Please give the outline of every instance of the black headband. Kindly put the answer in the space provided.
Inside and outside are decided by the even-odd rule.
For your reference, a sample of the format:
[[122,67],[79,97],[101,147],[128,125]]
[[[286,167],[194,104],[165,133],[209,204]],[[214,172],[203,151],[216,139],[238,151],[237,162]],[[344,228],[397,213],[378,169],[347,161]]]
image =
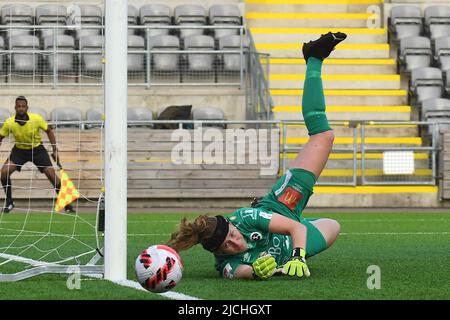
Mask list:
[[223,242],[227,236],[228,235],[229,227],[229,223],[223,216],[219,215],[216,216],[217,223],[214,232],[210,238],[201,241],[203,248],[207,250],[212,252],[216,250]]

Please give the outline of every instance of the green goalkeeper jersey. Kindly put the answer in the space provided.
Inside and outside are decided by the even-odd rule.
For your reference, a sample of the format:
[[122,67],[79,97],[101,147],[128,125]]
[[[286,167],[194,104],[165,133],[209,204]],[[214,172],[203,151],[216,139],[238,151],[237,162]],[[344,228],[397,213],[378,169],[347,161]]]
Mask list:
[[269,232],[269,224],[273,213],[269,210],[261,208],[241,208],[232,214],[226,217],[242,234],[247,243],[248,247],[247,251],[236,255],[230,255],[216,254],[216,270],[225,278],[233,278],[236,268],[242,264],[250,265],[263,253],[271,254],[275,259],[279,268],[291,258],[292,252],[292,241],[289,235],[274,234]]

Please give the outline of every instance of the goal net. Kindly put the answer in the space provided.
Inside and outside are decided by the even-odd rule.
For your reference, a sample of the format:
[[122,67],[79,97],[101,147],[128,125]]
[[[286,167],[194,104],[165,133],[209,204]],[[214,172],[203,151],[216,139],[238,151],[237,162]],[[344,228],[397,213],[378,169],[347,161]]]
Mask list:
[[[89,55],[84,56],[79,52],[82,30],[71,24],[80,22],[80,8],[68,1],[58,1],[47,7],[42,7],[40,1],[29,1],[26,6],[17,7],[14,0],[2,7],[2,20],[6,24],[1,26],[0,57],[2,84],[0,127],[10,117],[16,115],[15,102],[17,96],[25,96],[29,108],[27,112],[40,115],[48,124],[56,138],[60,167],[52,158],[52,167],[57,176],[53,180],[41,171],[49,167],[32,164],[34,159],[19,167],[20,171],[9,165],[3,167],[2,179],[3,189],[0,193],[0,281],[15,281],[44,273],[103,273],[103,232],[99,225],[99,215],[103,206],[103,184],[104,124],[101,117],[104,112],[103,103],[103,75],[102,64],[103,48],[90,48]],[[0,162],[5,163],[21,136],[10,130],[10,134],[3,138],[0,149]],[[49,156],[53,153],[52,146],[45,131],[41,129],[39,133]],[[2,209],[7,206],[6,188],[11,189],[15,207],[9,212]],[[60,201],[58,197],[72,198],[73,212],[66,212]],[[84,72],[84,59],[101,67]],[[97,121],[85,120],[90,111],[101,116]],[[25,146],[36,145],[39,138],[33,134],[30,141],[25,141]],[[61,188],[59,192],[54,186],[59,184],[61,178]],[[97,1],[96,5],[102,9],[103,4]],[[64,209],[56,210],[60,203]],[[32,158],[37,155],[30,153]],[[69,181],[69,188],[65,189]]]
[[[57,181],[51,182],[32,162],[25,163],[19,172],[8,173],[10,177],[6,182],[11,188],[15,206],[8,214],[3,209],[0,215],[0,280],[8,280],[12,281],[46,272],[67,272],[69,266],[76,266],[80,271],[99,272],[102,261],[102,229],[99,230],[99,214],[102,210],[102,189],[103,181],[102,148],[103,127],[84,129],[87,123],[77,122],[50,122],[56,137],[58,153],[61,162],[62,170],[55,163],[53,167],[62,186],[59,192],[52,185],[57,185]],[[63,198],[65,190],[67,196],[77,198],[71,204],[75,212],[57,211],[58,195]],[[12,134],[3,141],[0,150],[1,159],[7,159],[14,145],[14,138]],[[51,155],[52,148],[44,132],[41,132],[44,145]],[[67,177],[72,183],[74,188],[64,190],[63,186],[68,183]],[[1,207],[7,206],[5,197]]]
[[[24,164],[19,172],[12,166],[3,167],[4,198],[2,205],[7,207],[6,192],[11,189],[15,207],[9,212],[2,210],[0,214],[0,281],[16,281],[44,273],[61,273],[102,274],[107,280],[122,280],[126,278],[127,150],[127,0],[104,1],[96,0],[86,6],[85,2],[76,3],[61,0],[42,7],[40,1],[31,1],[26,5],[18,5],[11,0],[11,10],[2,8],[2,23],[0,28],[5,40],[0,42],[0,61],[2,81],[0,101],[6,108],[0,111],[1,124],[9,118],[14,127],[17,110],[16,96],[26,96],[30,114],[41,114],[53,128],[60,162],[33,164],[34,158]],[[0,149],[0,156],[5,162],[13,148],[26,135],[20,127],[14,134],[5,134]],[[41,128],[42,144],[49,154],[53,153],[51,143],[52,137]],[[37,147],[39,138],[33,129],[29,127],[28,138],[23,143]],[[74,212],[65,211],[67,202],[61,201],[63,196],[65,201],[71,199]],[[59,186],[59,178],[63,179],[59,191],[53,186]],[[47,171],[56,171],[57,178]],[[29,156],[36,157],[32,151]]]

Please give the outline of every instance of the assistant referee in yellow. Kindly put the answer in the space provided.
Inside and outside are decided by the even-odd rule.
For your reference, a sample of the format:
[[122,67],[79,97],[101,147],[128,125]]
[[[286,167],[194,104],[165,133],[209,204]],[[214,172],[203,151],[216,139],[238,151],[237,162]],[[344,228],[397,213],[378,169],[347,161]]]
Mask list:
[[[58,164],[59,162],[55,136],[52,130],[44,119],[40,115],[28,112],[28,104],[27,99],[23,96],[18,96],[15,101],[15,108],[16,114],[5,121],[0,131],[0,146],[3,139],[12,133],[15,139],[15,144],[8,158],[5,162],[1,169],[1,180],[6,196],[5,205],[3,209],[3,213],[8,213],[14,208],[14,204],[12,196],[12,191],[11,174],[16,171],[20,171],[22,166],[29,161],[34,163],[41,173],[44,173],[54,187],[58,195],[61,183],[59,178],[56,174],[47,151],[42,144],[42,140],[40,134],[40,129],[46,132],[53,149],[52,157]],[[71,213],[75,212],[70,204],[65,207],[65,213]]]

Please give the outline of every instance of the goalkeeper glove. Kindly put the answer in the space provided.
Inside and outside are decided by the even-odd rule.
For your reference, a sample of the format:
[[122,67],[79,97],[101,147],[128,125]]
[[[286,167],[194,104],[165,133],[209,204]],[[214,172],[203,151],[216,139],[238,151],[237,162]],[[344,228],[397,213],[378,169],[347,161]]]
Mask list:
[[293,253],[291,260],[286,263],[283,268],[283,272],[284,274],[288,274],[290,276],[296,276],[300,278],[304,276],[309,278],[310,274],[307,264],[306,266],[305,254],[306,255],[305,249],[301,248],[294,248]]
[[263,280],[267,279],[272,276],[276,269],[277,265],[275,259],[272,255],[268,254],[258,258],[252,265],[253,269],[253,276],[255,279],[259,279]]

